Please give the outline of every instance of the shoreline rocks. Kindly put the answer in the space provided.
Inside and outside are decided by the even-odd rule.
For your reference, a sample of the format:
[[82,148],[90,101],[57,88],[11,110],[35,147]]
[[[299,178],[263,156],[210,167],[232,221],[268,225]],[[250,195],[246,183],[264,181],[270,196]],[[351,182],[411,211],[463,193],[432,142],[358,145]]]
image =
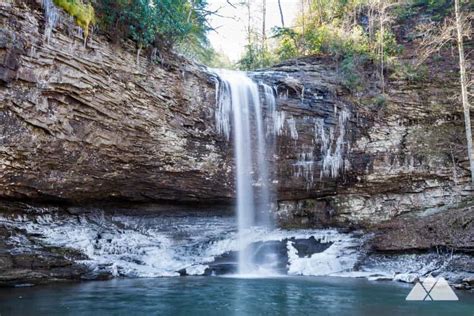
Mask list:
[[[119,277],[153,277],[199,275],[218,275],[236,273],[237,254],[232,245],[234,241],[232,217],[223,214],[221,220],[210,214],[183,214],[172,217],[162,213],[158,215],[132,215],[116,213],[102,213],[98,211],[75,215],[46,209],[36,209],[32,207],[28,213],[13,213],[0,216],[0,286],[29,286],[71,281],[104,280]],[[277,255],[278,263],[274,266],[281,274],[300,275],[324,275],[344,277],[363,277],[372,280],[389,280],[411,283],[427,275],[442,276],[459,289],[472,289],[474,258],[472,254],[446,249],[420,249],[415,253],[404,250],[381,253],[371,245],[377,236],[364,231],[352,232],[341,232],[322,230],[276,230],[274,236],[260,242],[256,234],[256,242],[250,245],[250,253],[258,258],[260,252],[270,247]],[[217,234],[203,235],[203,230],[221,230]]]

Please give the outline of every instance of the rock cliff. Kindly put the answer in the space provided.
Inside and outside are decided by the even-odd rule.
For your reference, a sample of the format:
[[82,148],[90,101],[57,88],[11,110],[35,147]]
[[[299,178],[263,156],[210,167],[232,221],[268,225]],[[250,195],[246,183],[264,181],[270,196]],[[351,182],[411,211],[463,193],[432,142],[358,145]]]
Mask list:
[[[277,99],[280,117],[284,118],[282,131],[278,140],[277,179],[279,183],[279,213],[286,223],[298,226],[310,225],[370,226],[405,215],[422,216],[446,211],[452,208],[472,206],[474,190],[470,187],[467,154],[465,145],[461,105],[453,99],[459,89],[455,72],[448,74],[435,74],[416,83],[395,78],[389,82],[385,96],[380,100],[380,89],[375,78],[370,76],[377,71],[368,67],[365,80],[370,83],[365,91],[354,93],[345,88],[338,74],[337,64],[328,57],[302,59],[275,66],[268,80],[278,87],[281,98]],[[288,75],[301,87],[293,91],[285,82]]]
[[208,201],[229,200],[232,196],[232,182],[227,174],[229,163],[226,153],[222,151],[214,131],[214,84],[198,67],[176,56],[165,58],[158,64],[143,54],[138,65],[132,47],[120,47],[109,44],[104,38],[97,37],[89,40],[86,47],[72,24],[64,15],[48,40],[44,35],[45,23],[41,7],[21,0],[11,4],[3,2],[0,8],[0,70],[0,124],[2,131],[0,161],[0,196],[4,198],[82,203],[96,200],[151,201],[169,200],[178,201]]
[[[204,69],[180,57],[163,52],[159,60],[143,52],[137,64],[136,52],[130,44],[113,45],[103,36],[93,36],[85,46],[72,23],[63,15],[49,38],[45,35],[46,24],[41,7],[37,1],[11,1],[0,3],[0,195],[3,212],[11,211],[6,200],[46,205],[63,205],[71,212],[81,211],[80,207],[105,203],[190,204],[194,207],[216,204],[231,205],[235,194],[234,188],[232,144],[216,131],[215,117],[216,105],[215,78]],[[474,248],[474,191],[470,185],[461,106],[453,97],[457,94],[458,82],[454,57],[447,57],[442,69],[432,68],[429,77],[416,81],[390,74],[383,98],[373,65],[368,65],[364,75],[365,88],[355,92],[344,86],[337,60],[327,56],[304,58],[283,63],[270,69],[253,73],[253,77],[266,83],[278,97],[274,111],[267,108],[266,119],[276,138],[276,152],[270,157],[275,167],[272,178],[279,201],[275,211],[281,225],[289,227],[335,227],[381,229],[373,247],[380,251],[426,250],[440,245],[469,252]],[[24,205],[15,205],[15,212],[21,213]],[[445,234],[446,224],[454,233]],[[403,236],[397,233],[403,227]]]

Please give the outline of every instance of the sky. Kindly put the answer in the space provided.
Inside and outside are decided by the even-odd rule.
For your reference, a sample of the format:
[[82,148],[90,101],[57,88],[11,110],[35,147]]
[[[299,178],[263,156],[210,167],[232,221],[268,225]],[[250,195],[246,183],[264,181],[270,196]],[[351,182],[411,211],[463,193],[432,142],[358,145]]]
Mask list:
[[[213,15],[210,20],[211,25],[216,31],[209,32],[209,39],[212,45],[217,51],[225,54],[233,61],[239,60],[242,54],[247,41],[246,36],[247,22],[248,20],[246,7],[236,5],[237,8],[233,8],[226,0],[208,0],[209,10],[214,11],[218,10],[218,15]],[[266,24],[267,34],[269,34],[272,27],[277,26],[281,26],[281,20],[278,5],[278,0],[266,0],[267,4]],[[298,7],[299,0],[281,0],[281,3],[285,21],[285,26],[292,26]],[[262,0],[251,0],[251,10],[259,18],[254,22],[261,27],[261,16]],[[241,0],[230,0],[231,3],[236,4]]]

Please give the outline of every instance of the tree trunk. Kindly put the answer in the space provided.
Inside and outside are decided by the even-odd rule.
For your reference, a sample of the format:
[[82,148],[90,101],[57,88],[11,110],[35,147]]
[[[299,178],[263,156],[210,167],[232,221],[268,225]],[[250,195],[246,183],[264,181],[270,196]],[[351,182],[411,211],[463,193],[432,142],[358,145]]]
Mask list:
[[266,48],[266,0],[262,0],[262,45],[264,51]]
[[248,30],[247,28],[248,36],[248,42],[249,48],[251,48],[252,42],[252,29],[251,20],[252,22],[251,15],[251,5],[250,0],[248,0],[246,4],[248,13]]
[[191,7],[189,13],[188,12],[187,23],[189,23],[190,22],[194,8],[194,0],[190,0],[190,5]]
[[471,180],[473,186],[474,184],[474,160],[472,144],[472,135],[470,115],[470,107],[468,99],[467,86],[467,81],[465,65],[464,49],[463,44],[462,23],[459,0],[455,0],[456,29],[457,31],[457,41],[459,53],[460,78],[461,86],[461,92],[464,115],[466,135],[467,141],[468,157],[470,165],[471,175]]
[[302,22],[302,41],[303,55],[304,55],[306,51],[306,47],[305,30],[305,18],[306,20],[305,13],[305,7],[304,0],[301,0],[301,4]]
[[368,25],[369,41],[371,44],[374,43],[374,4],[371,2],[369,2],[368,17]]
[[284,16],[281,4],[281,0],[278,0],[278,5],[280,13],[282,27],[285,27]]
[[319,25],[321,26],[323,23],[323,6],[321,2],[321,0],[318,0],[318,8],[319,14],[318,12],[319,18]]
[[379,0],[379,5],[380,5],[379,9],[380,19],[379,39],[380,59],[380,77],[382,90],[382,94],[386,93],[385,92],[384,68],[384,36],[385,28],[384,30],[385,10],[385,6],[381,0]]

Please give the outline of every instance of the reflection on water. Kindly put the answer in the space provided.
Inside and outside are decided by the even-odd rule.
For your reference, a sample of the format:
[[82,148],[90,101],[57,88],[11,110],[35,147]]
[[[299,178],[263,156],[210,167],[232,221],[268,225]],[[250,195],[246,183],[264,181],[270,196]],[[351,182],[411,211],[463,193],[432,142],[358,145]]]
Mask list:
[[406,302],[405,297],[411,289],[411,285],[389,282],[371,282],[363,279],[300,277],[286,277],[266,279],[251,279],[204,277],[187,277],[181,278],[137,279],[117,280],[76,284],[64,284],[32,288],[0,289],[0,315],[7,315],[187,315],[353,315],[463,315],[472,316],[474,309],[474,293],[457,292],[460,302]]

